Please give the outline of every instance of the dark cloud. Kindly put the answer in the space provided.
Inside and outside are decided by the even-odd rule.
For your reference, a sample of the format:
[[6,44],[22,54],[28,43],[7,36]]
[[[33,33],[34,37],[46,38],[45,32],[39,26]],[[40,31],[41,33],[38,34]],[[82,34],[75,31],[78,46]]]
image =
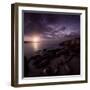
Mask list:
[[36,34],[40,35],[40,37],[47,39],[58,39],[62,37],[74,35],[75,37],[75,35],[79,35],[80,33],[80,15],[68,15],[64,14],[66,15],[60,14],[55,14],[45,13],[35,12],[37,13],[33,12],[24,12],[24,35],[26,36],[30,35],[28,36]]

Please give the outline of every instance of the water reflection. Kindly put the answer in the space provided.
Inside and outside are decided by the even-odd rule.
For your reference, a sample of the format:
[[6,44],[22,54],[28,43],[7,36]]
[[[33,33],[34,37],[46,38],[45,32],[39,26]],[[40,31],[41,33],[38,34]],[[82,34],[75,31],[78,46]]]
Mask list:
[[32,44],[34,51],[37,51],[39,48],[39,43],[35,42],[32,43]]
[[59,46],[58,45],[57,43],[59,42],[52,41],[54,42],[49,42],[51,41],[47,42],[43,41],[45,42],[35,42],[25,43],[24,46],[24,53],[27,58],[29,58],[33,55],[39,50],[48,49],[53,49]]

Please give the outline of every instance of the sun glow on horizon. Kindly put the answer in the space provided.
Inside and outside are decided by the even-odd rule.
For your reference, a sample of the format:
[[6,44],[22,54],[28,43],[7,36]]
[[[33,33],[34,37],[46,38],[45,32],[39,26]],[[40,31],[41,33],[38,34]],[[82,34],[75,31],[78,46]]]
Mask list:
[[32,39],[33,42],[35,43],[40,42],[40,37],[36,36],[35,35]]
[[39,47],[39,43],[37,42],[40,42],[40,37],[38,36],[33,36],[31,40],[32,40],[33,44],[33,47],[35,51],[37,51]]

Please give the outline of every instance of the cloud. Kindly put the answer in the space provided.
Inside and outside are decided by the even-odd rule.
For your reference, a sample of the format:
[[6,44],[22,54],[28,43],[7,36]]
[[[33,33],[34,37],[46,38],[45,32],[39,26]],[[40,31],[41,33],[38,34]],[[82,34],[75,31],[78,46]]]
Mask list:
[[73,35],[80,35],[80,16],[78,15],[69,15],[55,14],[35,13],[27,13],[29,14],[25,14],[25,20],[24,24],[25,22],[24,27],[25,28],[24,31],[25,35],[29,35],[29,36],[34,34],[35,33],[41,37],[41,38],[48,39],[62,39],[60,38],[65,37]]

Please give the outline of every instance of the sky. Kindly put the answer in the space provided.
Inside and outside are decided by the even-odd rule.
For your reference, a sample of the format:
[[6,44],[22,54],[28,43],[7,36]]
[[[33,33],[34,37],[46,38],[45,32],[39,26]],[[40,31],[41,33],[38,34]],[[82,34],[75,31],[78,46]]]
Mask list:
[[60,39],[65,37],[74,36],[79,36],[80,34],[80,15],[70,14],[52,13],[42,12],[44,13],[38,12],[31,12],[25,11],[23,15],[24,25],[24,40],[28,40],[29,39],[30,41],[33,36],[38,36],[42,39],[44,40],[45,38],[45,40],[52,39]]

